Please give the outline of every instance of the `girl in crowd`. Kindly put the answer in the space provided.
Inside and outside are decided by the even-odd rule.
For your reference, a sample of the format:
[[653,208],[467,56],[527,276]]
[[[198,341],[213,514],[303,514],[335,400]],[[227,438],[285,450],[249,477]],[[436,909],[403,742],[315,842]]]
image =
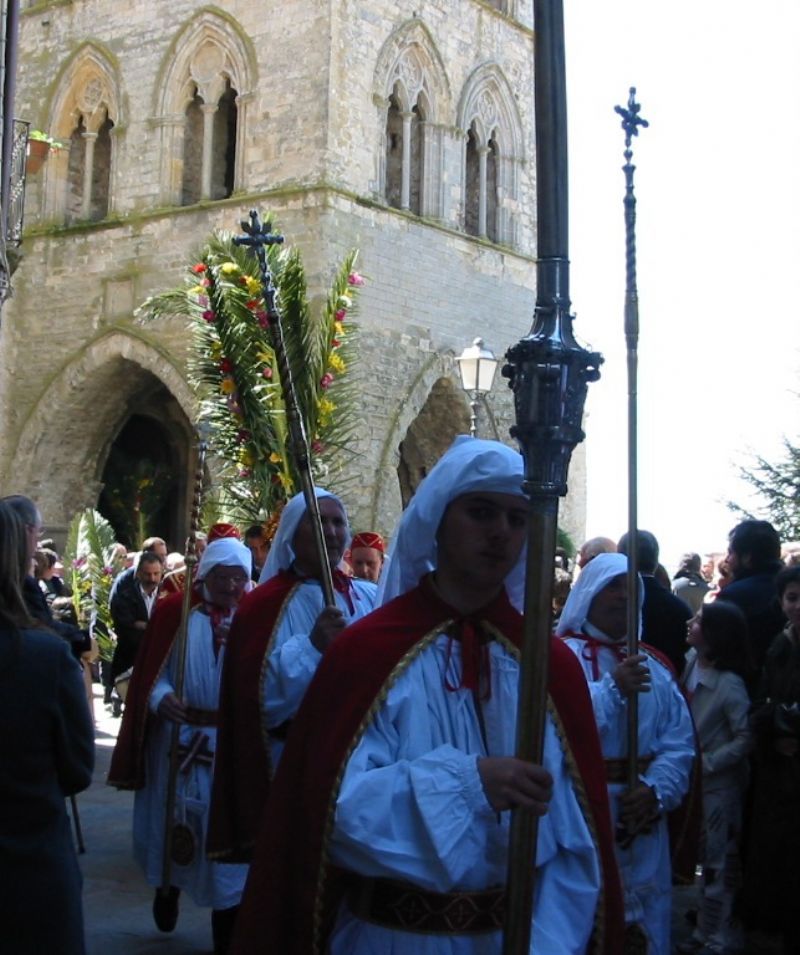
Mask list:
[[702,753],[703,825],[703,873],[702,894],[696,928],[691,939],[677,947],[680,952],[707,955],[740,951],[742,944],[741,929],[733,915],[734,896],[741,879],[739,857],[743,799],[748,777],[747,755],[751,747],[748,717],[750,703],[745,683],[748,672],[747,623],[739,608],[721,599],[702,607],[688,625],[689,652],[682,682],[689,698]]

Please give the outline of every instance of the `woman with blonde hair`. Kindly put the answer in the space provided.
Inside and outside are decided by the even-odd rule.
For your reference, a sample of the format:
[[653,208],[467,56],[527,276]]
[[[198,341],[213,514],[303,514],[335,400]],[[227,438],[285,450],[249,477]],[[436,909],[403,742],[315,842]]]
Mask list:
[[8,504],[0,500],[0,725],[4,726],[0,739],[0,864],[0,922],[4,944],[17,955],[35,955],[49,951],[67,955],[81,955],[85,952],[81,895],[81,878],[64,798],[89,786],[94,762],[93,728],[85,697],[80,667],[67,642],[30,619],[21,590],[27,558],[26,528],[22,520]]

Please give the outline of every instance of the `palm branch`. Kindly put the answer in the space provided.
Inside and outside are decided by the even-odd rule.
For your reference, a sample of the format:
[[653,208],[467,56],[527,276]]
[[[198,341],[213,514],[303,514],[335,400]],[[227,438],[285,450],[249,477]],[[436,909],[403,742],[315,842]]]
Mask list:
[[[263,301],[259,264],[251,250],[234,244],[232,234],[215,231],[188,268],[182,286],[149,298],[137,312],[141,320],[152,320],[170,316],[188,316],[194,333],[188,371],[200,405],[200,417],[211,425],[209,447],[221,464],[217,478],[219,509],[231,519],[241,523],[264,519],[300,488],[300,477],[288,448],[289,440],[285,401]],[[310,446],[315,478],[341,480],[355,424],[351,378],[345,373],[355,358],[355,326],[350,322],[362,279],[354,270],[357,252],[351,251],[338,268],[322,311],[310,308],[305,272],[299,251],[277,244],[267,249],[268,266],[278,291],[288,361]]]

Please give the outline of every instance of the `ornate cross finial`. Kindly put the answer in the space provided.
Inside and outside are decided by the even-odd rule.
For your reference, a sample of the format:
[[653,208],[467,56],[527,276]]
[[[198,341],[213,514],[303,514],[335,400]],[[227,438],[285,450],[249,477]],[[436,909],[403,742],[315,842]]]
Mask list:
[[645,128],[649,126],[648,121],[642,118],[639,114],[642,106],[635,101],[636,87],[631,87],[629,91],[629,97],[627,107],[615,106],[615,112],[619,114],[622,118],[622,127],[625,132],[626,136],[625,142],[626,150],[630,150],[632,137],[638,135],[638,127],[641,126]]
[[237,245],[242,245],[251,247],[258,251],[266,246],[284,243],[284,236],[272,233],[272,224],[269,220],[262,226],[257,210],[250,210],[250,221],[242,220],[240,224],[242,229],[247,234],[243,236],[236,236],[233,241]]

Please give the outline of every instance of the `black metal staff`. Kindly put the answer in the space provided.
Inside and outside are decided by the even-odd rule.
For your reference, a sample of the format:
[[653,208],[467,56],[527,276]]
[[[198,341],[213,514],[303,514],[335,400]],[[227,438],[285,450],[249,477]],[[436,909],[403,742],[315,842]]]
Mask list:
[[[632,163],[632,137],[638,135],[638,127],[650,125],[639,114],[641,107],[635,100],[636,88],[630,87],[627,108],[616,106],[614,111],[622,117],[622,127],[625,133],[624,170],[626,185],[624,202],[626,284],[624,314],[624,330],[626,342],[628,389],[628,492],[627,651],[629,656],[638,653],[639,602],[638,587],[638,522],[637,479],[638,457],[637,424],[639,315],[636,276],[636,240],[635,233],[636,201],[634,193],[634,177],[635,167]],[[634,693],[627,698],[627,784],[631,791],[639,784],[638,761],[638,695]],[[627,833],[624,838],[627,842],[636,833]]]
[[276,302],[276,291],[269,268],[265,250],[267,246],[283,243],[285,237],[271,232],[271,222],[267,221],[262,227],[257,211],[251,209],[250,222],[242,221],[241,226],[246,235],[234,237],[234,243],[252,248],[257,256],[261,272],[264,302],[273,346],[276,356],[286,410],[289,439],[289,448],[300,476],[300,480],[320,565],[320,578],[326,605],[336,606],[332,578],[311,468],[309,446],[288,358],[281,315]]
[[[191,606],[195,567],[198,561],[197,548],[197,534],[199,525],[207,445],[206,441],[201,439],[198,446],[198,456],[189,534],[186,544],[185,573],[181,622],[174,643],[175,674],[174,691],[179,700],[183,701],[187,647],[188,625]],[[163,897],[169,897],[175,826],[174,818],[179,760],[180,732],[181,724],[175,720],[172,724],[169,754],[169,764],[166,799],[161,882],[157,892]]]
[[[537,296],[532,331],[507,353],[508,364],[503,370],[514,393],[516,424],[511,430],[525,459],[524,489],[530,499],[524,624],[517,721],[517,757],[542,764],[547,708],[547,682],[552,624],[552,595],[559,497],[566,495],[569,461],[575,445],[584,439],[581,423],[588,382],[598,380],[601,356],[580,347],[573,338],[569,291],[566,86],[564,60],[563,0],[534,0],[535,35],[534,62],[536,129],[537,215]],[[508,874],[507,908],[502,955],[528,955],[530,948],[538,817],[528,810],[519,807],[512,812]]]

